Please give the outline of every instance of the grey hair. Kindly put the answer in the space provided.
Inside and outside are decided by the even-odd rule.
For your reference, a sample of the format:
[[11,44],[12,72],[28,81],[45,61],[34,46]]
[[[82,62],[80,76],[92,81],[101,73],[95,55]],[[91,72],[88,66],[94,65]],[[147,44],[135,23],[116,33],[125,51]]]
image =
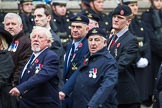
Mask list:
[[3,20],[8,19],[16,18],[19,24],[22,24],[22,20],[20,16],[18,14],[14,13],[7,13],[4,18],[5,19]]
[[37,30],[42,31],[44,31],[45,35],[46,33],[47,38],[50,42],[49,43],[49,47],[51,47],[53,42],[54,42],[54,40],[51,33],[47,28],[39,26],[34,26],[32,31],[30,35],[30,40],[33,35],[33,31]]

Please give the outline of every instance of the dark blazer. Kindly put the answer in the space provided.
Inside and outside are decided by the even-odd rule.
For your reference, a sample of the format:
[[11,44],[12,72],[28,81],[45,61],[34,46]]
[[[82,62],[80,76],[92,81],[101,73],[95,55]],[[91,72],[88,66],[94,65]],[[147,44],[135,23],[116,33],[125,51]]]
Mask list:
[[[87,108],[87,106],[91,106],[93,108],[117,108],[117,104],[116,89],[115,87],[118,79],[118,70],[116,62],[112,56],[113,55],[110,55],[107,49],[108,48],[104,48],[92,56],[91,56],[87,54],[87,56],[85,56],[84,61],[77,71],[73,73],[73,74],[64,86],[62,90],[66,95],[69,95],[73,90],[73,107],[71,108]],[[93,77],[94,74],[93,73],[91,77],[90,75],[94,72],[96,72],[96,77]]]
[[58,74],[60,72],[59,67],[59,59],[57,55],[52,51],[48,49],[45,49],[34,61],[32,64],[20,79],[20,83],[17,87],[21,94],[20,99],[20,108],[59,108],[59,104],[58,89],[58,85],[59,81]]
[[80,65],[81,65],[84,55],[85,55],[89,52],[88,47],[88,45],[87,38],[84,38],[81,42],[79,46],[78,45],[78,49],[77,47],[76,49],[73,56],[74,56],[72,63],[69,59],[69,64],[67,68],[67,63],[68,55],[69,55],[72,44],[72,41],[69,45],[68,47],[67,45],[67,49],[66,52],[67,50],[65,58],[64,73],[64,79],[69,79],[72,73],[77,70]]
[[121,36],[110,50],[110,52],[116,59],[118,64],[119,70],[119,78],[117,90],[118,94],[118,98],[119,104],[127,104],[138,103],[139,101],[139,90],[136,83],[134,76],[134,64],[137,57],[137,53],[138,49],[137,42],[136,38],[128,31]]

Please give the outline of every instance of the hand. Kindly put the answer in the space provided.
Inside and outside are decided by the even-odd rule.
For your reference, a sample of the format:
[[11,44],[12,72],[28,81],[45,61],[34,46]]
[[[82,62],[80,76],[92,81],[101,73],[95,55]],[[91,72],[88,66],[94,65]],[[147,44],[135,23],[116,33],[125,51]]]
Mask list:
[[138,68],[144,68],[148,66],[148,60],[146,58],[142,58],[142,56],[140,59],[136,64]]
[[13,88],[9,91],[9,94],[12,96],[20,96],[20,91],[15,87]]
[[59,98],[60,100],[64,100],[66,95],[65,96],[65,92],[64,94],[61,90],[59,93]]

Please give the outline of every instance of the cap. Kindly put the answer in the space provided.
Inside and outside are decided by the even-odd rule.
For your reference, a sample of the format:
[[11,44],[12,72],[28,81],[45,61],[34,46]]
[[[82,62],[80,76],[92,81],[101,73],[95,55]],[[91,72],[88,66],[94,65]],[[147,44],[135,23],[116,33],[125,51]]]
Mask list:
[[79,14],[77,15],[73,16],[75,17],[70,18],[70,21],[73,22],[79,22],[84,23],[88,25],[89,24],[89,20],[88,17],[84,16],[84,15]]
[[4,28],[0,26],[0,33],[1,35],[0,36],[3,36],[6,40],[6,42],[10,45],[12,41],[13,38],[11,34],[5,30],[4,29]]
[[20,3],[28,2],[32,2],[32,0],[20,0]]
[[92,28],[88,33],[86,37],[87,38],[89,38],[89,36],[98,35],[102,37],[106,38],[106,34],[102,29],[98,28]]
[[84,13],[83,15],[87,16],[89,18],[98,22],[99,22],[100,19],[97,15],[89,13]]
[[90,4],[90,0],[80,0],[83,2],[88,5]]
[[119,15],[124,16],[128,16],[132,14],[132,12],[130,8],[131,7],[129,7],[126,5],[118,5],[114,10],[112,14],[113,15]]
[[51,5],[66,5],[68,1],[69,0],[52,0],[51,3]]
[[123,4],[126,4],[127,5],[131,3],[137,3],[139,1],[137,0],[123,0]]

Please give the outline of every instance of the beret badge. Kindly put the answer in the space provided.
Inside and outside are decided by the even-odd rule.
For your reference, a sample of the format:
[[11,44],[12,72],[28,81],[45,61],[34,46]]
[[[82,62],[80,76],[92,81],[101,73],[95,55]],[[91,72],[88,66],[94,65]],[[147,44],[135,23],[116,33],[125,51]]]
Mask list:
[[121,10],[120,13],[120,15],[124,15],[124,10]]
[[97,30],[95,29],[93,29],[92,33],[97,33]]
[[81,21],[82,20],[81,17],[77,17],[76,20]]
[[92,14],[88,14],[87,17],[92,18]]

